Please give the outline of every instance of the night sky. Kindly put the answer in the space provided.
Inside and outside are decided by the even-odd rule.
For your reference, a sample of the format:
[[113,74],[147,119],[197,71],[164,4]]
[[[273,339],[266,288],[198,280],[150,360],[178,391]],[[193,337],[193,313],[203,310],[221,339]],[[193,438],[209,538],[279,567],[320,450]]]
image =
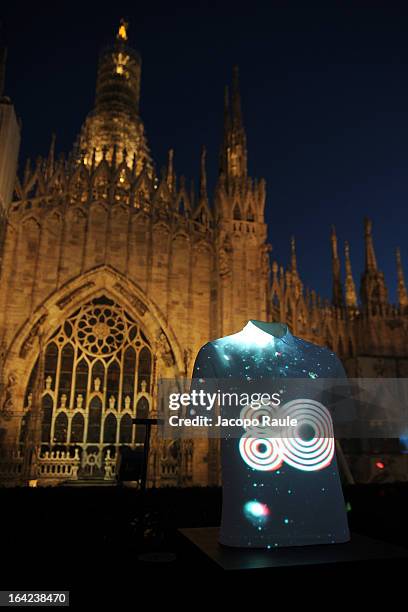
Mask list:
[[224,84],[230,81],[233,64],[239,64],[243,110],[248,142],[250,175],[267,179],[267,219],[274,258],[286,265],[289,259],[291,234],[296,236],[299,268],[303,283],[327,297],[331,295],[330,226],[335,223],[342,252],[345,239],[350,241],[354,277],[358,288],[364,262],[363,221],[366,214],[372,218],[377,259],[394,301],[396,284],[395,247],[399,244],[408,277],[408,247],[405,239],[408,216],[408,7],[390,2],[249,2],[240,7],[237,2],[115,2],[110,5],[87,3],[10,3],[3,10],[3,30],[8,48],[6,94],[10,96],[23,123],[20,166],[26,158],[47,154],[52,130],[57,133],[57,151],[69,151],[84,118],[93,105],[97,60],[100,47],[113,40],[120,17],[130,21],[129,42],[142,56],[141,112],[152,154],[158,169],[165,163],[168,148],[174,147],[177,174],[197,178],[201,144],[207,145],[210,186],[214,186],[222,131]]

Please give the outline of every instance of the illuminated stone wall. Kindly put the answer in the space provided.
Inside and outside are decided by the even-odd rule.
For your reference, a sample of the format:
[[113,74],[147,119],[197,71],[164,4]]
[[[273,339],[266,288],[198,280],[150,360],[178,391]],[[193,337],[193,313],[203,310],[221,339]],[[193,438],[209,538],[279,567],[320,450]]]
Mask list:
[[[265,318],[267,297],[264,253],[265,227],[261,221],[236,221],[231,218],[233,203],[223,194],[224,209],[222,221],[218,227],[205,195],[193,201],[181,182],[178,189],[169,188],[166,176],[158,183],[143,170],[139,175],[124,163],[115,166],[104,159],[92,170],[83,161],[69,166],[64,162],[55,162],[52,174],[46,170],[48,163],[26,171],[25,181],[16,187],[20,198],[14,202],[9,213],[0,283],[1,335],[5,352],[3,375],[4,389],[12,392],[12,417],[5,421],[8,444],[19,444],[24,413],[27,409],[27,384],[39,351],[38,338],[41,332],[47,342],[73,311],[96,297],[104,296],[123,307],[138,322],[152,349],[155,377],[190,375],[196,352],[208,340],[242,327],[249,318]],[[216,481],[217,459],[210,460],[208,442],[196,443],[186,484],[204,484]],[[178,465],[192,450],[174,450],[174,445],[167,462],[176,458],[176,476],[170,479],[170,485],[183,478]],[[160,461],[156,462],[156,484],[160,479]],[[55,398],[56,409],[61,410],[61,395]],[[166,455],[167,450],[162,448],[157,456]],[[254,293],[250,300],[248,293],[251,286]],[[152,393],[151,404],[154,416],[154,398]],[[17,379],[10,385],[11,373]]]
[[[84,477],[115,480],[114,452],[122,442],[120,410],[134,410],[145,392],[150,417],[155,415],[155,389],[158,378],[190,376],[196,354],[204,343],[240,330],[251,319],[287,322],[294,335],[335,350],[351,375],[406,376],[408,349],[408,300],[400,259],[398,255],[398,305],[388,303],[385,280],[375,261],[370,222],[365,222],[366,269],[362,279],[361,304],[357,299],[347,247],[344,301],[336,237],[332,233],[333,301],[322,301],[314,291],[305,290],[298,271],[294,239],[291,244],[291,262],[286,270],[275,261],[271,264],[264,213],[266,196],[265,182],[248,177],[246,136],[242,121],[237,70],[234,74],[232,96],[226,95],[224,136],[220,156],[220,170],[212,202],[208,196],[204,150],[201,157],[199,190],[187,189],[183,177],[176,177],[172,150],[162,176],[157,176],[146,142],[139,113],[140,59],[126,44],[126,30],[120,29],[115,46],[101,55],[95,106],[85,121],[73,153],[56,159],[53,142],[48,157],[25,167],[16,180],[14,199],[9,208],[1,250],[0,295],[0,444],[11,449],[21,463],[24,446],[22,430],[36,401],[34,369],[39,357],[40,339],[48,351],[54,335],[76,312],[98,300],[135,322],[150,352],[150,389],[128,400],[110,385],[108,392],[92,373],[87,377],[87,399],[80,399],[72,373],[81,361],[79,342],[65,330],[61,337],[75,352],[71,373],[62,368],[59,360],[40,383],[41,409],[54,410],[39,479],[47,483]],[[149,484],[168,485],[216,484],[219,480],[219,450],[216,441],[163,442],[154,437],[149,470]],[[112,411],[105,442],[105,416],[101,421],[99,442],[88,447],[86,428],[89,423],[92,393],[101,401],[103,411]],[[74,423],[75,410],[85,410],[83,441],[72,450],[69,436],[78,429],[79,416]],[[10,143],[8,133],[0,130],[0,150],[18,150],[19,135],[15,133]],[[100,340],[110,337],[110,323],[92,322],[91,330]],[[15,166],[5,164],[2,186],[15,180]],[[59,380],[72,380],[71,393],[60,393],[55,386]],[[117,378],[119,386],[124,382],[123,368]],[[132,371],[136,380],[140,373],[135,364]],[[118,346],[117,355],[125,355],[126,349]],[[18,483],[19,470],[10,479]],[[14,463],[6,461],[6,467],[12,471]],[[101,368],[109,375],[109,363]],[[94,365],[87,363],[88,374]]]

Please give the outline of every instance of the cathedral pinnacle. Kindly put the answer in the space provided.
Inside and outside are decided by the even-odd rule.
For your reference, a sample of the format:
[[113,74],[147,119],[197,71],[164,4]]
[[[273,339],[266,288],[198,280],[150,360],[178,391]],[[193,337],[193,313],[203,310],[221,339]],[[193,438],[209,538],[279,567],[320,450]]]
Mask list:
[[333,305],[338,306],[343,306],[343,292],[341,280],[341,273],[340,260],[338,254],[337,236],[334,225],[333,224],[331,235],[332,257],[332,270],[333,280],[332,301]]
[[224,130],[223,141],[220,153],[220,174],[224,174],[228,186],[247,179],[247,156],[246,135],[242,118],[241,100],[239,88],[239,76],[238,67],[234,67],[233,72],[231,100],[229,96],[229,91],[227,87],[225,89],[224,104]]
[[355,285],[353,277],[350,256],[350,251],[348,242],[346,240],[345,245],[345,269],[346,273],[345,284],[345,298],[347,307],[353,308],[357,307],[357,297]]
[[203,144],[201,152],[200,167],[200,198],[207,199],[207,186],[206,163],[206,149]]
[[51,136],[51,140],[50,145],[49,152],[46,164],[46,171],[47,177],[51,177],[52,176],[54,171],[55,155],[55,151],[56,135],[54,131]]
[[168,160],[167,164],[166,177],[167,185],[171,193],[175,190],[175,183],[174,160],[174,151],[171,147],[168,152]]
[[239,79],[239,70],[238,66],[234,66],[233,70],[232,93],[232,103],[231,105],[232,109],[232,113],[233,127],[236,129],[243,129],[242,120],[241,98],[240,94]]
[[293,235],[291,238],[291,272],[296,274],[297,270],[297,264],[296,249],[296,245],[295,238]]
[[388,300],[388,294],[384,278],[384,274],[378,269],[375,254],[372,236],[372,221],[366,217],[365,222],[365,240],[366,262],[365,270],[361,279],[361,287],[360,291],[363,305],[370,313],[374,314],[379,312],[383,312],[386,307]]
[[377,271],[377,265],[372,236],[372,222],[369,218],[365,218],[365,238],[366,260],[366,271]]
[[401,260],[401,256],[399,246],[396,250],[397,274],[397,279],[398,283],[397,287],[398,303],[400,307],[406,307],[408,304],[408,296],[406,287],[405,282],[403,269]]

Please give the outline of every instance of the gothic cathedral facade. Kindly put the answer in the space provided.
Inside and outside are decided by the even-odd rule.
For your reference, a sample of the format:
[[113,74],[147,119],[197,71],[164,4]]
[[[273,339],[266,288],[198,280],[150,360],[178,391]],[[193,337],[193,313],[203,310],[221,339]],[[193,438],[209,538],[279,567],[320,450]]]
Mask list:
[[[389,304],[384,276],[377,267],[369,219],[366,223],[366,269],[361,280],[361,300],[357,299],[347,244],[345,255],[346,279],[342,284],[336,234],[332,231],[333,302],[322,302],[315,292],[305,291],[298,272],[293,239],[291,264],[287,271],[271,260],[264,215],[266,182],[248,177],[246,136],[242,116],[237,73],[235,69],[231,92],[225,91],[224,126],[217,185],[212,203],[207,195],[206,154],[202,150],[199,187],[196,191],[175,174],[172,149],[166,167],[157,175],[139,112],[141,59],[127,42],[126,24],[122,23],[112,46],[102,51],[98,69],[94,109],[88,114],[70,155],[56,157],[54,140],[47,155],[16,174],[20,129],[9,98],[0,99],[0,196],[1,200],[0,361],[0,479],[8,485],[33,481],[46,485],[64,482],[115,482],[119,448],[138,448],[143,438],[143,426],[133,425],[134,417],[155,417],[158,378],[189,377],[197,351],[207,341],[239,330],[250,319],[287,321],[293,334],[336,350],[351,376],[408,376],[407,325],[408,298],[398,252],[398,305]],[[218,447],[214,440],[164,441],[153,435],[147,480],[151,486],[214,485],[220,483]],[[376,450],[362,444],[356,454],[350,448],[349,461],[356,480],[373,481]],[[382,447],[394,478],[408,478],[406,457]]]

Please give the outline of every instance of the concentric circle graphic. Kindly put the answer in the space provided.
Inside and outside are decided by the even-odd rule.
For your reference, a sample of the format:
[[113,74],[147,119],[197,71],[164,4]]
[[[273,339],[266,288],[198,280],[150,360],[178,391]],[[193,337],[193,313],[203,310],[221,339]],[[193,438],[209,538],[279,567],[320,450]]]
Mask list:
[[263,417],[273,417],[274,415],[272,409],[268,406],[264,406],[260,408],[255,409],[250,405],[243,408],[240,413],[240,419],[245,420],[250,420],[252,423],[250,427],[246,427],[247,433],[251,433],[254,438],[261,437],[267,438],[270,431],[269,425],[263,425]]
[[[263,427],[250,426],[242,437],[239,444],[239,450],[242,457],[247,464],[254,469],[262,471],[271,471],[279,469],[284,462],[297,469],[304,471],[317,471],[325,468],[331,463],[335,450],[335,445],[331,415],[324,405],[314,400],[306,399],[297,399],[289,402],[282,407],[278,418],[285,418],[296,419],[296,425],[288,429],[290,436],[273,438],[267,437],[256,437],[265,432]],[[243,409],[241,413],[241,418],[254,418],[253,410]],[[302,433],[306,429],[313,433],[307,438]]]
[[[297,424],[293,429],[293,437],[278,438],[277,440],[284,462],[298,469],[305,471],[316,471],[322,469],[331,463],[335,448],[332,420],[329,412],[323,404],[314,400],[302,399],[292,401],[282,406],[282,418],[289,417],[296,420]],[[300,430],[306,426],[313,431],[313,438],[305,439],[300,436]]]
[[282,464],[282,458],[278,444],[276,439],[272,438],[255,438],[249,433],[245,433],[240,440],[239,447],[241,455],[247,464],[254,469],[261,471],[270,471],[277,470]]

